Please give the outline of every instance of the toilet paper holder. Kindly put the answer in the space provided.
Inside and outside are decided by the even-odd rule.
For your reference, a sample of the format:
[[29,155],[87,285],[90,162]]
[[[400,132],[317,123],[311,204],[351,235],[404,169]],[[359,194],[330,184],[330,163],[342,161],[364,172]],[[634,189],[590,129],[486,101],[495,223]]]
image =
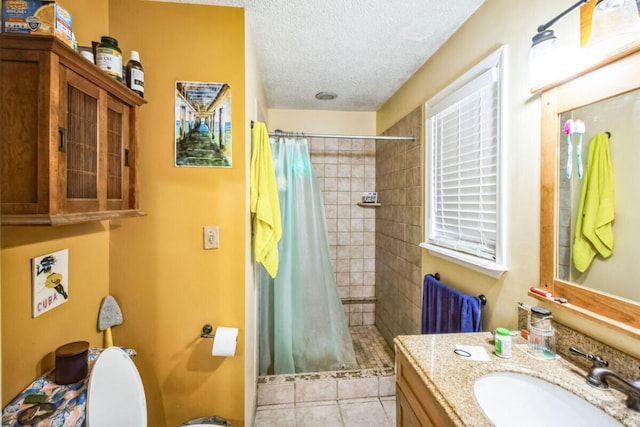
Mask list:
[[213,328],[210,324],[206,324],[202,327],[202,331],[200,337],[203,338],[215,338],[215,334],[211,334],[213,330]]

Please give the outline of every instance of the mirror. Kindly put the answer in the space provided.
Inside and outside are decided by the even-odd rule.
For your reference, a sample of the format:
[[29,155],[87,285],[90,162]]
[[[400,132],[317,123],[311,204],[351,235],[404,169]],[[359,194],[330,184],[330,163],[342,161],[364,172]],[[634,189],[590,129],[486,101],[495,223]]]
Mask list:
[[[640,76],[637,72],[640,62],[640,49],[636,48],[598,65],[570,80],[546,89],[542,94],[541,218],[541,242],[540,287],[551,291],[555,297],[564,297],[568,299],[567,309],[574,310],[581,315],[613,327],[635,337],[640,337],[640,266],[635,245],[636,236],[640,236],[640,141]],[[563,128],[568,120],[580,120],[586,125],[582,141],[582,161],[585,179],[589,168],[588,154],[594,135],[610,131],[609,143],[614,187],[613,253],[605,257],[597,253],[582,273],[574,266],[573,253],[576,225],[584,179],[579,178],[577,157],[580,137],[578,133],[571,133],[572,156],[570,178],[568,168],[568,137]]]
[[[629,281],[630,278],[640,278],[640,263],[637,256],[637,238],[640,234],[640,195],[638,191],[640,180],[640,144],[638,140],[640,133],[640,89],[559,114],[561,127],[559,131],[558,194],[557,278],[628,299],[640,303],[640,287]],[[611,255],[596,254],[587,268],[579,263],[582,273],[574,264],[575,240],[578,217],[582,215],[580,203],[583,192],[590,188],[582,177],[586,172],[589,153],[596,135],[609,132],[609,147],[613,184],[612,188],[615,216],[612,224],[613,238],[613,249]],[[581,129],[580,121],[585,125],[583,134],[578,133]],[[570,131],[577,128],[575,132],[566,134],[565,128]],[[596,182],[591,182],[591,188],[595,188]],[[569,158],[569,148],[573,152]],[[599,192],[595,189],[590,194]]]

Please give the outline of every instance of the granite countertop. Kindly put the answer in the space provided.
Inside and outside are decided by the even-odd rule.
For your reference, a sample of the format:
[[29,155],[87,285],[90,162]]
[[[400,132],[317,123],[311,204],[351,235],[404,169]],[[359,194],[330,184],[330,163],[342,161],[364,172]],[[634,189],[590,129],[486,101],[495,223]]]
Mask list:
[[[551,360],[536,360],[514,346],[527,341],[514,336],[513,343],[512,357],[507,359],[496,356],[494,352],[493,335],[489,332],[474,333],[399,336],[395,339],[396,351],[402,352],[447,413],[456,426],[492,426],[474,397],[473,389],[475,380],[483,375],[495,372],[514,372],[526,374],[542,379],[566,389],[597,407],[627,426],[640,426],[640,413],[629,409],[625,405],[626,395],[616,390],[598,390],[586,384],[586,371],[563,359]],[[454,354],[455,345],[483,346],[492,360],[488,362],[467,359]]]

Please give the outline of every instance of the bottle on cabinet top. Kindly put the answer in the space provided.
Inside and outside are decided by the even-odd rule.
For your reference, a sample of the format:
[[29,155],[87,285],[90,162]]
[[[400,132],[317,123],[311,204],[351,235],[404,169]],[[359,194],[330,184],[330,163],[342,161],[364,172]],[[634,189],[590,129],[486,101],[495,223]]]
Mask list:
[[112,77],[119,81],[122,81],[122,56],[120,48],[118,46],[118,42],[115,38],[107,36],[102,36],[101,41],[96,48],[96,55],[95,60],[97,65],[104,71]]
[[139,52],[135,51],[131,51],[131,57],[126,67],[126,78],[127,86],[132,90],[142,97],[144,97],[144,70],[140,62]]

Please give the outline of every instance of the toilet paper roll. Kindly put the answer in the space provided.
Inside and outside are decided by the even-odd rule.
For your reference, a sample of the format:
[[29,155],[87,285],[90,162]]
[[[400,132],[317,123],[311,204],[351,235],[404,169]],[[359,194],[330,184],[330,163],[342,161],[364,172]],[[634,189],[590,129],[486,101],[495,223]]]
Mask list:
[[239,329],[237,328],[224,327],[220,326],[216,330],[212,348],[212,356],[234,356],[236,348]]

